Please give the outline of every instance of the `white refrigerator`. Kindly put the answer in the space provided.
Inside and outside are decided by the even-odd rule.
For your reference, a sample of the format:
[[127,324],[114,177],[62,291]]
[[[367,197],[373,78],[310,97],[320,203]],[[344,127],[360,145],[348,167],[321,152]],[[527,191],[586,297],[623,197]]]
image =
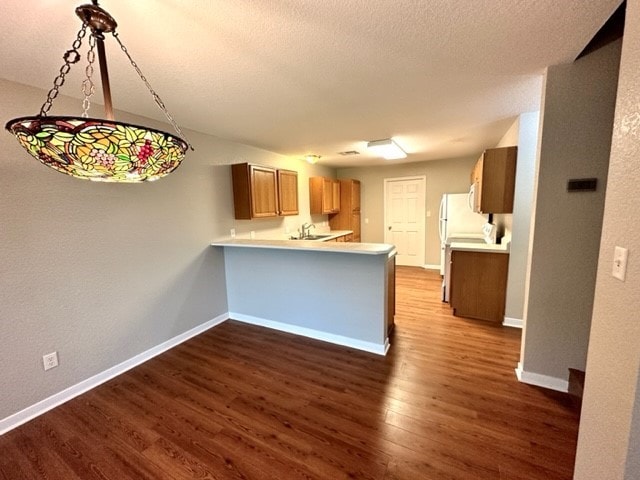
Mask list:
[[441,251],[440,262],[440,274],[445,275],[445,254],[447,239],[455,237],[459,242],[466,238],[471,239],[483,239],[483,225],[487,222],[487,218],[480,214],[473,212],[471,206],[468,192],[461,194],[444,194],[441,200],[439,212],[439,231]]

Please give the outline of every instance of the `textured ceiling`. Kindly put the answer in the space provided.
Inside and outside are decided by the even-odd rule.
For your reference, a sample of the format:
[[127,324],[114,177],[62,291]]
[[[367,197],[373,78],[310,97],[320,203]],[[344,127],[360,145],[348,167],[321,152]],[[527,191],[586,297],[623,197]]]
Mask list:
[[[365,151],[366,141],[394,137],[407,150],[407,162],[474,155],[495,144],[518,114],[539,109],[544,67],[572,61],[617,7],[621,0],[130,0],[103,0],[100,4],[118,20],[120,37],[181,126],[287,155],[301,157],[308,153],[321,154],[323,163],[336,166],[380,163]],[[81,23],[73,11],[81,3],[68,0],[3,0],[0,9],[0,77],[48,90]],[[162,120],[162,115],[111,37],[106,40],[115,108]],[[80,84],[84,67],[74,66],[61,93],[81,98]],[[337,151],[358,150],[362,155],[342,158]],[[25,115],[38,113],[40,105],[25,105]],[[101,108],[94,109],[91,116],[102,116]],[[54,104],[51,114],[78,114],[57,111]]]

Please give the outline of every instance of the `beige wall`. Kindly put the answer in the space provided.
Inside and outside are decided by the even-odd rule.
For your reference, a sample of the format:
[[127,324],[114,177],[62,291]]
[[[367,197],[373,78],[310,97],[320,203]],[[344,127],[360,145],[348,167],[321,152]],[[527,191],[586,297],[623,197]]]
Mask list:
[[[205,322],[227,311],[223,260],[208,244],[214,239],[228,236],[230,228],[235,227],[240,237],[255,229],[257,236],[283,234],[287,226],[294,230],[310,219],[307,180],[311,174],[336,174],[333,170],[296,161],[272,153],[193,132],[185,132],[195,147],[175,173],[156,182],[143,184],[113,184],[82,181],[48,169],[29,156],[11,135],[3,131],[0,135],[0,253],[2,267],[0,313],[1,337],[0,366],[0,420],[18,411]],[[255,162],[299,170],[301,215],[282,219],[254,222],[233,220],[230,162]],[[12,117],[36,113],[45,97],[44,91],[0,80],[0,110],[4,122]],[[61,96],[54,105],[54,113],[80,111],[80,101]],[[42,354],[59,351],[60,366],[45,373],[42,367]],[[122,113],[119,118],[169,129],[164,125]]]
[[[640,88],[638,82],[640,67],[640,0],[628,0],[627,6],[618,93],[600,248],[593,314],[586,373],[586,384],[578,443],[575,480],[637,480],[640,476],[640,395],[639,386],[640,364],[640,242],[640,196],[637,191],[640,180]],[[615,245],[630,249],[626,280],[622,282],[610,276]]]
[[[528,297],[520,366],[524,372],[543,376],[553,382],[562,383],[568,378],[568,367],[584,370],[588,343],[605,192],[617,81],[620,46],[619,40],[571,64],[548,67],[543,103],[538,174],[531,248]],[[599,179],[597,192],[567,193],[566,180],[593,176]]]
[[462,158],[458,159],[429,161],[375,167],[347,168],[338,170],[338,177],[343,178],[353,178],[361,181],[362,199],[362,242],[384,242],[384,179],[411,176],[426,176],[426,212],[431,214],[426,219],[425,263],[429,265],[440,265],[440,244],[438,232],[438,213],[441,197],[445,193],[466,193],[469,189],[471,170],[477,158]]

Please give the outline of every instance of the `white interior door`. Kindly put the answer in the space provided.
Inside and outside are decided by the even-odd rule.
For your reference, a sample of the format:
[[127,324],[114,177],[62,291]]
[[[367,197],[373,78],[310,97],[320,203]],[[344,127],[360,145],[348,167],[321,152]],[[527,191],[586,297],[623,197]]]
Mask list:
[[425,246],[425,193],[426,177],[410,177],[390,179],[385,179],[385,242],[395,245],[398,253],[396,258],[397,264],[411,266],[424,266]]

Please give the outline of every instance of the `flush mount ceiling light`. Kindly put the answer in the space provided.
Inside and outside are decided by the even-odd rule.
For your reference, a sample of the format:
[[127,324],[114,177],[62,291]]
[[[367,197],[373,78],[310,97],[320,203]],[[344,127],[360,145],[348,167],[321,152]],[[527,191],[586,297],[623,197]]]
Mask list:
[[389,160],[394,159],[406,158],[407,154],[403,150],[393,139],[383,139],[381,140],[371,141],[367,143],[367,148],[373,151],[377,155]]
[[311,164],[315,164],[316,163],[320,160],[321,156],[319,155],[306,155],[305,158],[306,161]]
[[[64,62],[38,115],[12,119],[6,125],[6,129],[11,132],[28,152],[46,166],[77,178],[110,182],[137,182],[157,180],[175,170],[181,163],[190,144],[184,140],[181,130],[133,59],[115,31],[117,24],[113,17],[99,6],[97,0],[92,0],[92,4],[81,5],[74,10],[82,21],[82,25],[72,46],[63,56]],[[113,112],[104,43],[106,33],[111,33],[137,73],[150,92],[154,100],[176,131],[178,136],[154,129],[115,121]],[[82,58],[79,52],[83,39],[88,34],[89,47],[82,90],[84,97],[81,116],[51,116],[47,115],[72,66]],[[100,70],[106,119],[90,118],[88,114],[91,98],[95,90],[93,76],[96,48]]]

